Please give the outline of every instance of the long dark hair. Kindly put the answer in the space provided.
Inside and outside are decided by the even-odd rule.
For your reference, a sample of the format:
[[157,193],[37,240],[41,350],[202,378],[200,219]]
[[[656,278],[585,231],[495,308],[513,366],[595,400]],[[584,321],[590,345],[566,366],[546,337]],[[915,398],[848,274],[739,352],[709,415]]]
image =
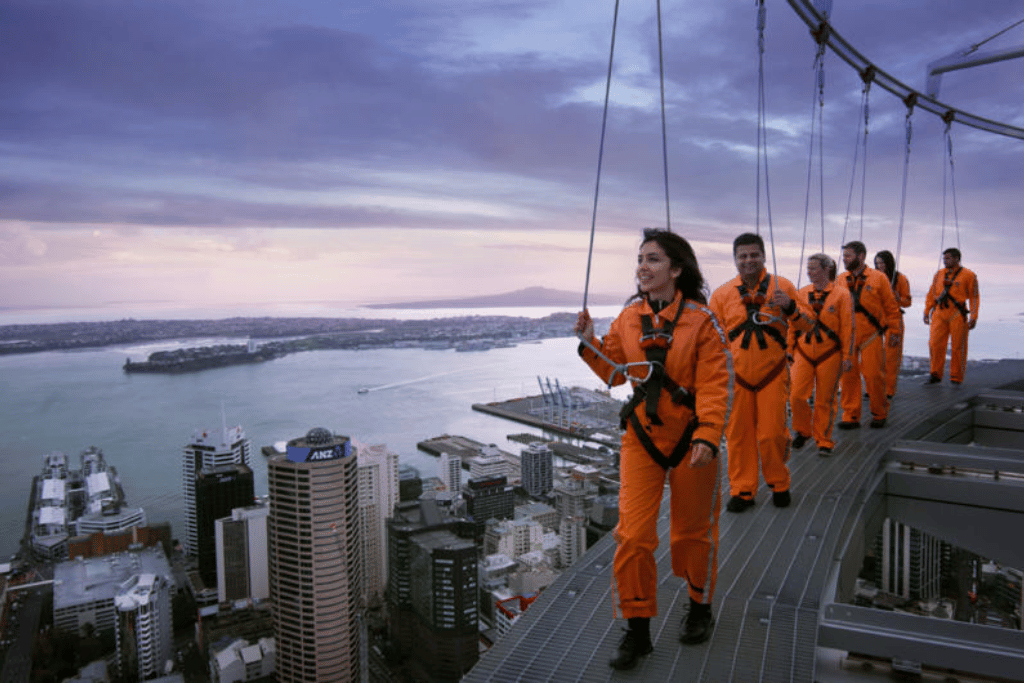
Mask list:
[[897,281],[898,273],[896,270],[895,259],[892,253],[888,250],[879,251],[875,256],[875,259],[882,259],[886,266],[886,273],[891,285],[895,287]]
[[[706,305],[708,290],[707,285],[699,267],[695,253],[687,240],[681,236],[667,229],[644,229],[640,246],[653,241],[661,247],[669,258],[672,267],[681,269],[681,274],[675,278],[675,287],[681,291],[684,298]],[[630,297],[630,301],[644,296],[638,286],[637,293]]]

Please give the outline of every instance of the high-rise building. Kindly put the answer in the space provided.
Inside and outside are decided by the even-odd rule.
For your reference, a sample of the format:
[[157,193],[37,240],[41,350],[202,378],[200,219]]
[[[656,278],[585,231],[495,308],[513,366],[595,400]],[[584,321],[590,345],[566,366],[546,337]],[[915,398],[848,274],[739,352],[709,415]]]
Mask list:
[[368,605],[383,599],[387,578],[387,537],[386,520],[392,516],[399,497],[398,454],[390,451],[382,444],[369,446],[357,444],[359,487],[359,501],[361,525],[360,535],[363,551],[363,572],[364,604]]
[[882,529],[876,542],[880,561],[876,564],[879,575],[878,587],[882,590],[907,599],[928,600],[939,596],[941,585],[942,553],[941,543],[936,537],[888,518],[883,523]]
[[439,457],[438,462],[439,466],[438,471],[438,476],[447,491],[459,493],[461,491],[462,479],[462,461],[460,456],[446,452],[442,452]]
[[399,469],[399,496],[401,501],[412,501],[418,499],[423,492],[423,482],[419,472],[415,467],[408,465],[401,465]]
[[521,467],[522,487],[532,496],[539,498],[546,496],[552,490],[553,482],[553,455],[549,445],[539,442],[532,442],[521,450]]
[[211,589],[218,584],[215,525],[217,520],[230,515],[233,509],[251,505],[254,500],[254,487],[253,472],[248,466],[240,464],[232,464],[203,469],[198,475],[195,484],[196,506],[196,525],[199,539],[196,548],[199,573],[205,585]]
[[471,457],[469,461],[470,479],[476,479],[491,478],[501,476],[509,478],[511,472],[509,463],[494,444],[481,447],[479,454]]
[[269,571],[267,523],[270,508],[264,503],[232,509],[230,516],[215,521],[215,542],[217,557],[217,585],[219,602],[232,602],[243,600],[261,601],[269,598]]
[[477,536],[482,538],[488,519],[511,519],[514,515],[514,488],[507,483],[506,476],[495,477],[479,479],[471,478],[464,488],[463,495],[467,504],[467,513],[477,526]]
[[277,680],[281,683],[360,680],[360,632],[358,624],[362,585],[362,550],[358,494],[359,486],[357,457],[348,438],[316,427],[302,437],[288,441],[285,454],[268,458],[270,575],[275,631]]
[[168,662],[173,662],[172,650],[173,634],[171,604],[172,582],[163,574],[143,573],[133,576],[121,586],[114,600],[117,621],[116,640],[117,663],[120,680],[134,680],[141,681],[161,676]]
[[196,518],[195,482],[199,473],[204,469],[227,465],[241,464],[251,468],[251,443],[240,426],[229,428],[225,426],[219,434],[211,431],[195,430],[191,440],[183,449],[182,480],[185,506],[186,530],[183,544],[186,552],[195,556],[198,546],[198,532]]
[[393,639],[412,666],[418,679],[429,681],[457,681],[478,660],[478,588],[476,545],[465,536],[473,533],[473,528],[439,508],[433,499],[399,503],[392,519],[388,520],[389,576],[387,599]]

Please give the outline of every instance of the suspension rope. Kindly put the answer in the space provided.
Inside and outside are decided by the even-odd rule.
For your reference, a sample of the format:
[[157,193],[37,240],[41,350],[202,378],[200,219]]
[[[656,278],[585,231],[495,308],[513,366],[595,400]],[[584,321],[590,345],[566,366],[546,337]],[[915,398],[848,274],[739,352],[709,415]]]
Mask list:
[[894,271],[898,271],[900,258],[904,225],[906,202],[912,135],[912,115],[917,99],[917,93],[911,93],[904,100],[907,110],[905,122],[906,132],[906,146],[905,150],[899,224],[898,228],[897,245]]
[[[824,197],[823,184],[824,180],[823,167],[823,120],[824,98],[824,58],[826,44],[824,38],[827,34],[827,24],[822,24],[818,32],[813,33],[818,42],[818,48],[814,62],[816,69],[816,78],[818,146],[819,200],[821,231],[821,250],[824,251]],[[812,95],[811,126],[809,140],[808,165],[807,172],[807,186],[805,198],[804,225],[798,271],[797,290],[801,283],[807,238],[813,162],[815,141],[815,97]]]
[[764,74],[765,33],[767,11],[764,0],[758,0],[758,16],[757,20],[759,57],[758,74],[758,99],[757,154],[758,158],[757,171],[756,217],[755,221],[756,233],[760,235],[760,209],[761,167],[763,159],[766,212],[772,253],[773,273],[777,273],[777,266],[771,212],[769,175],[768,164],[765,81]]
[[[855,144],[855,148],[848,199],[840,246],[846,243],[847,229],[851,212],[852,200],[855,183],[858,157],[863,137],[864,158],[861,162],[866,169],[867,153],[867,142],[870,121],[869,108],[870,88],[875,76],[875,70],[873,66],[869,66],[861,75],[864,85],[862,89],[861,100],[861,108],[863,112],[864,126],[863,131],[858,128],[858,134]],[[861,200],[861,235],[863,232],[864,199],[866,187],[866,173],[862,173]]]
[[[951,110],[942,117],[946,124],[945,133],[945,146],[947,150],[949,165],[949,186],[952,192],[952,204],[957,244],[957,248],[961,248],[957,205],[956,198],[953,147],[951,128],[955,115],[955,111]],[[943,183],[942,228],[940,240],[940,253],[939,260],[942,264],[942,253],[944,249],[944,236],[946,224],[946,205],[947,193],[946,168],[944,164]]]
[[963,54],[968,55],[974,52],[980,47],[986,43],[1003,34],[1019,25],[1024,24],[1024,17],[1022,19],[1012,24],[1006,28],[979,42],[971,46],[972,47]]
[[596,228],[596,222],[604,147],[607,125],[613,64],[619,5],[619,0],[615,1],[607,74],[602,120],[598,157],[597,169],[587,263],[582,308],[586,311]]
[[657,18],[660,88],[663,165],[666,219],[666,229],[671,232],[671,222],[669,188],[668,166],[667,133],[665,97],[665,79],[662,25],[661,0],[657,0]]

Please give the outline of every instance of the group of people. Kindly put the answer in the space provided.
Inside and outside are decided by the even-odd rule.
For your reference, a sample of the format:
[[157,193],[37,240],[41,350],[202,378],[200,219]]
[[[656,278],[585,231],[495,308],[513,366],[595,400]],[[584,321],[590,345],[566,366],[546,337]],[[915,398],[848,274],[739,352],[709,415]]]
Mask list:
[[[741,513],[754,505],[760,477],[764,478],[775,506],[783,509],[791,504],[789,454],[813,439],[821,457],[833,454],[833,428],[861,428],[862,391],[866,390],[873,429],[885,427],[902,356],[903,310],[912,303],[909,284],[889,251],[878,252],[870,269],[865,244],[855,240],[842,247],[844,274],[838,278],[836,261],[822,252],[807,258],[808,285],[798,290],[788,279],[766,271],[766,248],[759,234],[743,233],[732,243],[737,276],[710,293],[689,241],[669,230],[644,230],[636,272],[637,290],[602,338],[597,338],[588,310],[580,311],[576,326],[582,359],[610,386],[631,382],[635,391],[620,413],[623,430],[620,465],[619,522],[614,532],[617,545],[613,566],[616,613],[629,624],[610,666],[628,670],[653,649],[649,621],[657,612],[657,524],[666,478],[670,488],[670,542],[673,573],[686,580],[690,606],[681,624],[680,639],[684,644],[698,644],[710,638],[714,621],[711,607],[717,576],[718,525],[722,499],[719,450],[724,432],[728,466],[728,512]],[[968,329],[975,327],[978,308],[977,278],[959,265],[960,251],[949,249],[927,295],[924,318],[930,325],[931,383],[941,382],[949,335],[953,343],[950,379],[955,385],[963,381]],[[793,433],[787,424],[787,405],[791,406]]]

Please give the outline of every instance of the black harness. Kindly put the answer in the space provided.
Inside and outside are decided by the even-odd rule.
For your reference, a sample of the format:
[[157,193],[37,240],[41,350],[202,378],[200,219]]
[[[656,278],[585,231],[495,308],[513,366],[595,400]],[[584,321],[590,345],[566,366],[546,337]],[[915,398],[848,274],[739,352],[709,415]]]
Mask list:
[[756,323],[755,317],[767,299],[767,292],[771,275],[766,275],[759,284],[755,292],[751,293],[742,282],[738,287],[739,293],[746,308],[747,316],[746,320],[728,332],[728,337],[730,342],[735,340],[739,335],[743,335],[740,346],[745,350],[749,348],[752,337],[756,337],[759,348],[763,350],[768,348],[766,335],[775,340],[782,348],[786,348],[786,342],[783,334],[773,326]]
[[941,294],[936,300],[936,306],[942,308],[947,308],[951,305],[955,307],[966,319],[969,315],[966,302],[960,302],[950,295],[950,290],[955,281],[956,277],[961,273],[963,267],[958,267],[954,273],[950,274],[948,271],[944,277],[944,288]]
[[816,359],[811,359],[798,343],[797,349],[805,359],[815,367],[840,350],[842,343],[837,333],[820,321],[820,315],[829,292],[824,290],[819,293],[812,289],[808,294],[809,303],[816,315],[815,324],[804,336],[804,342],[809,344],[813,341],[821,343],[826,337],[835,343],[834,347]]
[[847,274],[847,284],[851,293],[854,305],[854,313],[860,313],[880,332],[885,329],[875,316],[862,306],[860,299],[863,289],[866,283],[866,277],[863,269],[860,274],[856,275]]
[[[697,425],[694,394],[678,384],[666,371],[665,364],[673,339],[674,330],[685,305],[685,300],[681,299],[673,320],[666,320],[663,326],[655,327],[651,315],[641,315],[641,334],[640,345],[650,366],[650,374],[644,382],[636,385],[632,396],[620,412],[620,427],[625,430],[630,425],[642,446],[655,461],[666,470],[679,464],[689,449],[693,433]],[[693,413],[679,441],[669,455],[663,454],[654,443],[638,418],[637,411],[642,403],[649,423],[661,426],[663,422],[657,413],[658,403],[663,390],[669,392],[673,404],[685,406]]]

